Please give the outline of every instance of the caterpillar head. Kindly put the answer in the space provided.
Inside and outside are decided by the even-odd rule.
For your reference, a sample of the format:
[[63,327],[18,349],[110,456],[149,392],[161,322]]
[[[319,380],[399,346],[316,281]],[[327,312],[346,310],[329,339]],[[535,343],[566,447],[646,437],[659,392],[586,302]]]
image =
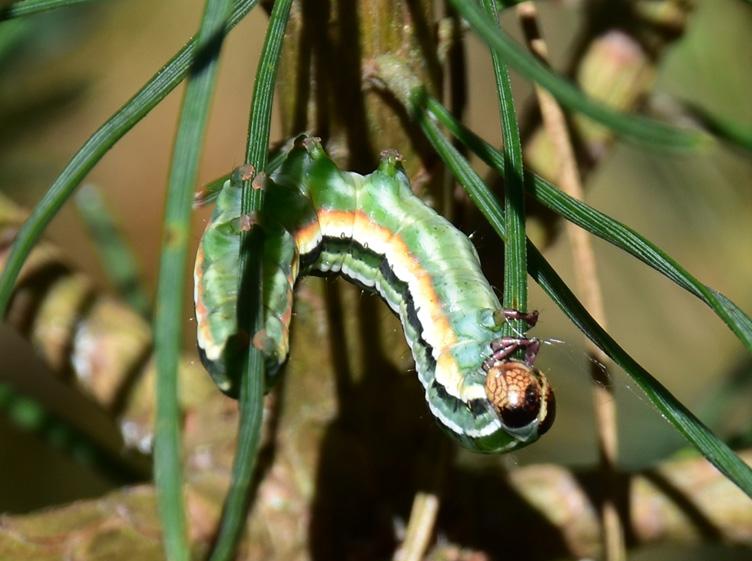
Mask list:
[[555,417],[555,397],[550,384],[542,372],[522,361],[506,359],[494,363],[487,371],[485,382],[486,395],[505,430],[523,442],[532,442],[550,429]]

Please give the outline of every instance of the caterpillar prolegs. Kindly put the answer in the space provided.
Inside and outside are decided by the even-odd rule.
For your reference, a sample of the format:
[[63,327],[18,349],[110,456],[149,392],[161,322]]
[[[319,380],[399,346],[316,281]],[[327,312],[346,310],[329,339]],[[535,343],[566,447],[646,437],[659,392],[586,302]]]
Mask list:
[[[264,328],[250,339],[265,354],[270,381],[287,358],[295,279],[303,275],[340,275],[379,294],[401,321],[430,410],[442,426],[465,446],[483,452],[509,451],[534,441],[550,427],[556,411],[553,393],[546,377],[532,365],[538,342],[534,339],[502,337],[502,326],[510,315],[534,323],[536,316],[503,310],[494,292],[481,271],[478,255],[468,238],[413,194],[396,152],[384,151],[377,170],[366,176],[339,170],[315,138],[300,136],[275,170],[255,177],[254,186],[265,190],[263,210],[252,222],[265,233],[262,260]],[[233,396],[238,390],[227,366],[242,347],[237,318],[238,262],[241,227],[241,170],[235,172],[219,191],[216,207],[199,246],[195,268],[195,298],[198,346],[205,366],[221,390]],[[525,362],[509,358],[520,346],[527,349]]]

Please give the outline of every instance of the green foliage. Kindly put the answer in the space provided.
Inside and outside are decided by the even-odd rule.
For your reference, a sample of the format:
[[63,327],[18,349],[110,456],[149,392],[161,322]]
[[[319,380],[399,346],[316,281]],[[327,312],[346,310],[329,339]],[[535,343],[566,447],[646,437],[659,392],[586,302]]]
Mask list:
[[[210,556],[210,561],[224,561],[232,558],[243,529],[248,508],[249,491],[255,467],[262,420],[265,372],[263,354],[250,344],[240,380],[238,445],[234,459],[231,486],[225,502],[217,540]],[[249,120],[246,162],[258,170],[266,169],[274,90],[282,47],[292,0],[278,0],[273,7],[257,71]],[[263,254],[263,238],[257,230],[252,236],[244,232],[241,243],[240,269],[243,274],[238,309],[240,325],[247,325],[248,333],[257,333],[263,326],[263,313],[260,259],[252,257]],[[262,191],[251,187],[248,181],[243,184],[242,211],[245,216],[260,210],[262,203]]]
[[536,82],[546,89],[565,107],[582,113],[606,126],[617,133],[649,144],[671,148],[695,148],[706,143],[710,138],[698,131],[683,130],[641,117],[621,114],[589,98],[571,83],[555,74],[527,52],[521,49],[509,36],[487,19],[480,9],[475,3],[464,0],[449,0],[454,8],[468,21],[474,32],[510,66],[526,77]]
[[[18,233],[10,255],[0,278],[0,316],[5,314],[21,267],[46,228],[87,174],[118,140],[142,119],[185,78],[194,60],[202,56],[194,37],[182,48],[125,104],[86,141],[59,175],[36,206]],[[231,13],[226,20],[225,31],[229,31],[257,4],[257,0],[236,0]]]
[[93,1],[94,0],[21,0],[12,3],[0,9],[0,21],[15,18],[32,15],[59,8],[68,7]]
[[[748,495],[752,497],[752,469],[747,465],[720,439],[715,435],[659,382],[626,353],[610,335],[596,322],[534,245],[528,241],[528,271],[550,297],[582,332],[630,375],[661,414],[694,446],[714,465]],[[494,196],[470,165],[442,134],[428,114],[418,111],[418,121],[429,140],[473,201],[502,239],[506,239],[504,213]]]
[[225,24],[230,8],[231,0],[207,0],[196,42],[197,57],[193,61],[182,105],[169,176],[154,329],[157,372],[157,406],[154,454],[157,494],[163,525],[165,548],[169,561],[187,561],[190,557],[186,528],[183,490],[180,417],[177,381],[183,311],[181,291],[174,288],[183,286],[187,262],[191,206],[211,96],[213,92],[219,54],[225,32]]
[[100,193],[92,186],[84,185],[77,194],[75,200],[80,214],[97,246],[105,270],[110,277],[119,295],[144,317],[149,317],[151,308],[148,297],[139,277],[139,269],[132,251],[124,239],[114,218],[106,206]]
[[[752,352],[752,319],[722,294],[702,283],[683,267],[654,244],[627,226],[582,202],[568,195],[540,176],[530,173],[526,180],[526,190],[539,202],[573,223],[632,255],[664,275],[675,283],[703,301],[723,320],[746,347]],[[459,123],[437,100],[419,93],[416,97],[421,99],[427,110],[464,144],[504,177],[504,159],[502,154]]]
[[[491,54],[496,84],[502,131],[505,186],[504,197],[506,237],[504,255],[504,272],[503,305],[506,309],[527,311],[527,265],[523,179],[524,171],[522,145],[509,72],[500,55],[492,49]],[[518,333],[524,333],[527,327],[522,320],[513,320],[505,324],[505,335],[510,337]],[[491,21],[497,22],[497,9],[495,0],[482,0]],[[518,351],[516,355],[521,359],[522,352]]]

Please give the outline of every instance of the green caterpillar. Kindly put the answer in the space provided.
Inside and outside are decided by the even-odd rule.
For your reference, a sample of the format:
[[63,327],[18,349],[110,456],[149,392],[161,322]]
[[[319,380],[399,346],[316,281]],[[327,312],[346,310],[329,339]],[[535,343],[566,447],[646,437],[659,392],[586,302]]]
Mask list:
[[[253,187],[265,189],[264,210],[251,221],[266,234],[262,260],[264,328],[250,339],[265,354],[270,382],[287,357],[295,280],[301,275],[341,275],[355,283],[378,293],[401,321],[430,410],[444,428],[466,446],[482,452],[508,451],[535,441],[552,424],[556,409],[552,390],[545,376],[532,365],[538,345],[535,339],[501,337],[501,327],[508,317],[522,317],[533,323],[536,316],[502,310],[497,297],[481,271],[477,253],[468,238],[414,195],[395,151],[384,152],[377,170],[366,176],[339,170],[315,138],[299,136],[274,172],[256,176]],[[221,390],[235,396],[238,384],[228,374],[228,366],[243,346],[237,323],[238,261],[241,227],[241,169],[220,189],[214,214],[203,235],[197,254],[194,277],[198,344],[203,363]],[[521,347],[527,348],[526,361],[510,360],[511,354]]]

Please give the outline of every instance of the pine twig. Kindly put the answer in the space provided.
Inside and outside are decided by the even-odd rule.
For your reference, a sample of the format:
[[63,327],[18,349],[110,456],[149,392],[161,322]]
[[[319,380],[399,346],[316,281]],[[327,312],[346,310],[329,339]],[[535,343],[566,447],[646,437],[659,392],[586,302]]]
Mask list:
[[[593,400],[595,412],[597,437],[605,492],[600,512],[606,561],[623,561],[626,557],[623,524],[615,501],[616,493],[615,487],[618,447],[617,413],[611,377],[605,367],[608,357],[587,338],[586,345],[591,362],[593,385]],[[584,191],[565,115],[558,103],[546,90],[536,85],[535,92],[540,108],[544,126],[553,144],[559,168],[555,176],[559,185],[567,194],[580,200],[584,199]],[[574,268],[575,280],[584,304],[602,327],[606,328],[606,318],[601,289],[597,274],[595,256],[587,233],[570,222],[565,222],[565,230],[570,241]],[[522,27],[529,50],[544,64],[549,65],[547,46],[540,32],[536,7],[533,2],[527,1],[516,5],[516,11]]]

